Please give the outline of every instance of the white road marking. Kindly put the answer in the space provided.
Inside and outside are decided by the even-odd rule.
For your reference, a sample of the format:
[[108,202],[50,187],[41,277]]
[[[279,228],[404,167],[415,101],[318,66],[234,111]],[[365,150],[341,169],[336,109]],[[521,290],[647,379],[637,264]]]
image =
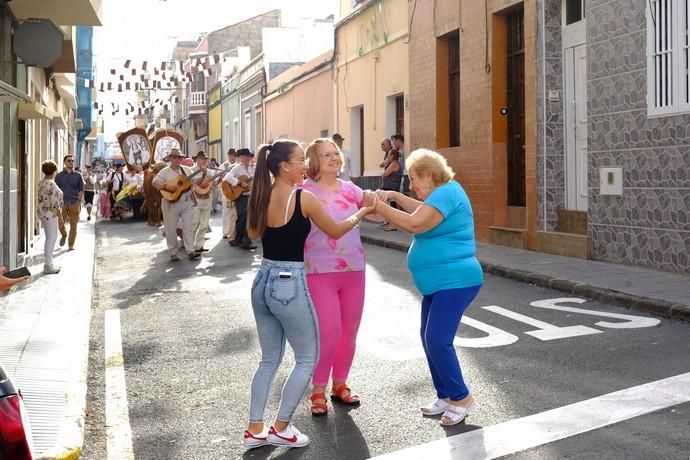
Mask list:
[[461,319],[461,323],[487,333],[488,335],[483,337],[473,338],[455,337],[454,344],[456,346],[472,348],[485,348],[509,345],[519,340],[517,336],[464,315]]
[[134,459],[131,429],[129,419],[126,386],[123,359],[120,320],[120,310],[105,310],[105,369],[106,403],[107,459],[127,460]]
[[486,306],[482,308],[493,312],[520,322],[540,328],[539,330],[526,332],[524,333],[544,341],[546,341],[588,335],[601,333],[602,331],[596,329],[581,325],[565,327],[561,327],[514,312],[498,306]]
[[576,303],[581,304],[587,301],[579,298],[557,298],[531,302],[530,305],[539,308],[596,316],[619,319],[627,322],[615,323],[601,321],[594,324],[597,326],[613,329],[623,329],[653,327],[660,323],[659,319],[634,315],[623,314],[603,312],[559,305],[559,303]]
[[668,378],[633,387],[548,411],[494,425],[376,457],[381,460],[432,458],[439,460],[450,459],[493,459],[556,441],[690,401],[690,372]]

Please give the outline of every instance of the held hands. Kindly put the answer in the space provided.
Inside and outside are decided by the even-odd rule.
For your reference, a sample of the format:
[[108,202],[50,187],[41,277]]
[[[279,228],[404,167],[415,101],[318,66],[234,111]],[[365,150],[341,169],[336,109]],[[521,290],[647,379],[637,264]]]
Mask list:
[[392,200],[394,199],[393,194],[396,192],[390,191],[382,190],[378,189],[375,193],[379,200],[386,203],[387,204]]
[[375,193],[367,189],[364,193],[363,205],[364,205],[363,209],[366,209],[368,215],[369,214],[375,212],[379,199],[376,193]]

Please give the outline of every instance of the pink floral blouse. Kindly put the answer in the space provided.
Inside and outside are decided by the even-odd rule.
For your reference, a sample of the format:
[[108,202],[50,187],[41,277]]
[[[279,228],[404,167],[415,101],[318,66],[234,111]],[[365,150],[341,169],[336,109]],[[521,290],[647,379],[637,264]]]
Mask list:
[[[305,243],[304,254],[305,267],[308,274],[342,272],[347,271],[364,271],[366,264],[364,252],[358,228],[353,229],[337,240],[329,237],[313,223],[310,232]],[[299,188],[312,192],[321,202],[327,213],[336,221],[341,221],[356,213],[363,203],[364,191],[350,181],[340,181],[340,192],[328,191],[317,185],[315,181],[307,179]]]

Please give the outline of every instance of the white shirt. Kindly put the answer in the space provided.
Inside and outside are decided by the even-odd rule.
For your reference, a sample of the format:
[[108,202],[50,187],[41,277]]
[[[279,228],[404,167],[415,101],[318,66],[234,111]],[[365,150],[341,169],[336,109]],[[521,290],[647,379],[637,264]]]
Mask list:
[[[229,183],[233,186],[237,186],[239,183],[239,177],[243,176],[247,176],[251,179],[254,175],[250,173],[252,168],[246,168],[241,162],[237,162],[233,167],[225,176],[223,180]],[[245,194],[249,194],[246,191]]]

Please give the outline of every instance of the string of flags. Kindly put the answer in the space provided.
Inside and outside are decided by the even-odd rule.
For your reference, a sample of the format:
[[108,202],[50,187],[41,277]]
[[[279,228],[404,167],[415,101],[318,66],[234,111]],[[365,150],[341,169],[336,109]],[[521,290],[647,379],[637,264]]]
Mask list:
[[213,73],[212,67],[222,62],[226,62],[228,58],[228,53],[224,53],[176,61],[162,61],[159,66],[151,67],[149,61],[143,61],[136,67],[131,59],[125,60],[121,69],[111,68],[109,72],[110,80],[96,83],[95,79],[83,79],[84,86],[102,92],[115,91],[119,92],[130,91],[138,91],[150,89],[170,89],[179,87],[183,83],[192,83],[195,75],[202,72],[206,78],[210,77]]
[[[133,115],[143,115],[157,106],[161,107],[165,110],[168,110],[170,104],[175,104],[179,102],[179,96],[175,95],[167,101],[163,99],[159,98],[156,99],[149,104],[143,101],[135,104],[128,102],[125,105],[124,112],[126,116]],[[113,116],[121,111],[121,106],[113,102],[107,103],[94,102],[93,107],[99,115],[102,115],[105,109],[109,107]]]

